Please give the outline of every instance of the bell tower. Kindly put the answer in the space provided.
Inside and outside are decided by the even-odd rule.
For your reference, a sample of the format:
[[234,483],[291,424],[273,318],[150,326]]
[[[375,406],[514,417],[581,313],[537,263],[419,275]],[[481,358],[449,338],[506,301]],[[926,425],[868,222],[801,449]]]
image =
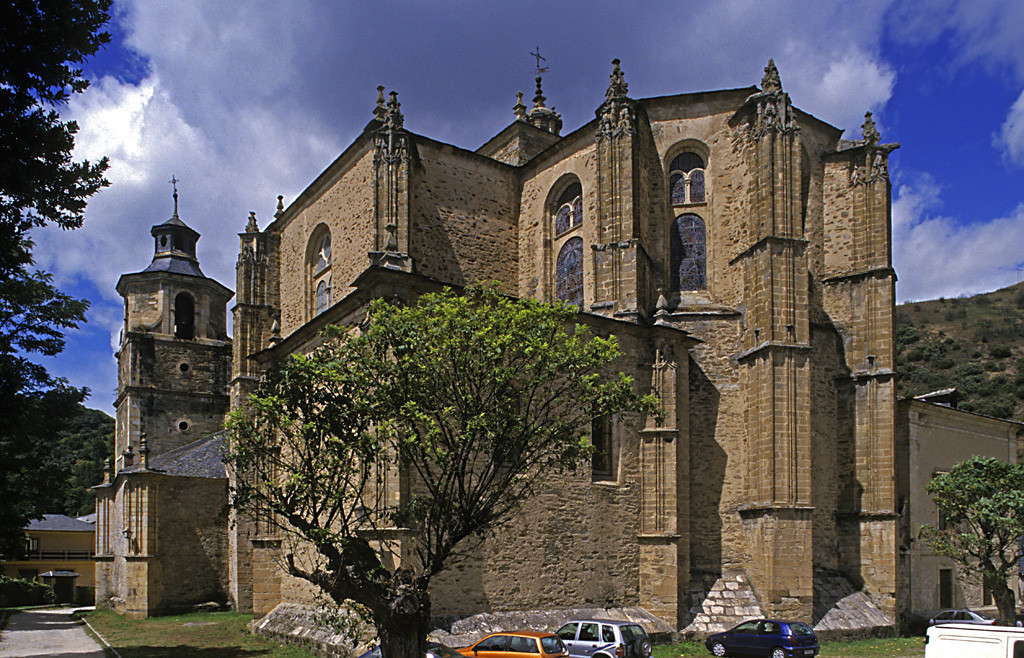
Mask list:
[[195,249],[200,235],[178,217],[176,179],[175,183],[173,217],[151,229],[155,253],[149,266],[141,272],[122,275],[115,288],[124,300],[124,324],[116,357],[118,361],[114,474],[138,460],[142,438],[146,439],[150,459],[221,430],[229,405],[228,387],[231,369],[231,344],[226,325],[226,306],[234,293],[201,272]]

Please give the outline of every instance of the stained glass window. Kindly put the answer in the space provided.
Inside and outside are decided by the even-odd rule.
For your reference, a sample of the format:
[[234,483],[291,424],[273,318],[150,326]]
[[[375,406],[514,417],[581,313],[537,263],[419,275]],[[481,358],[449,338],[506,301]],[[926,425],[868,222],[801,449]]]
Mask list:
[[582,189],[580,183],[573,183],[566,188],[559,197],[555,219],[555,232],[557,236],[582,224]]
[[705,164],[703,158],[694,152],[685,152],[674,158],[670,166],[669,183],[672,204],[677,205],[691,203],[705,203],[706,197],[705,174],[704,170]]
[[672,291],[702,290],[707,288],[706,269],[706,231],[704,222],[699,216],[692,214],[685,214],[676,218],[671,227],[670,236],[670,287]]
[[316,258],[316,263],[314,269],[314,275],[318,274],[327,268],[330,263],[331,251],[331,244],[330,235],[328,234],[321,239],[317,249]]
[[315,311],[316,314],[320,314],[330,306],[331,294],[329,278],[325,279],[322,279],[318,282],[316,290]]
[[583,304],[583,242],[581,237],[571,237],[563,246],[559,253],[556,264],[556,295],[557,299],[582,308]]

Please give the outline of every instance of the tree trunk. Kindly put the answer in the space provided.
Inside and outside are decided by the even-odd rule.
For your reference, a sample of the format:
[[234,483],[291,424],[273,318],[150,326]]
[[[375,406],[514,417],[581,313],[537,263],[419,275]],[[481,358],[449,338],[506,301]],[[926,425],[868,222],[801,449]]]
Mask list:
[[401,585],[392,591],[389,608],[373,614],[382,651],[382,658],[424,658],[427,648],[426,638],[429,631],[430,611],[429,594],[410,585]]
[[995,573],[991,576],[985,573],[984,578],[988,587],[992,593],[999,611],[999,624],[1005,626],[1016,626],[1016,619],[1015,594],[1007,585],[1006,580],[998,577]]

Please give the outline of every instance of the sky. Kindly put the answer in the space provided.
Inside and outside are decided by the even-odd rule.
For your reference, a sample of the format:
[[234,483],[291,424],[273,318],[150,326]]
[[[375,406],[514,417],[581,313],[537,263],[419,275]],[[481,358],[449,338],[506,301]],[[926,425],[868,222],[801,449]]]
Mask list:
[[271,221],[279,194],[289,204],[359,133],[371,118],[379,84],[397,92],[409,131],[473,150],[512,122],[516,91],[533,97],[537,48],[544,58],[543,94],[564,120],[563,135],[590,121],[604,97],[613,58],[619,59],[633,98],[759,85],[767,59],[776,61],[784,88],[798,107],[846,131],[844,137],[857,140],[865,111],[872,111],[884,142],[900,142],[890,161],[893,190],[893,252],[899,302],[969,295],[1020,282],[1024,258],[1024,35],[1024,3],[1019,0],[850,0],[846,1],[698,0],[477,1],[237,0],[113,0],[110,43],[83,67],[92,86],[58,111],[79,123],[75,159],[110,157],[109,186],[90,200],[83,227],[71,233],[48,227],[34,233],[36,261],[65,292],[90,300],[87,324],[69,333],[65,353],[44,362],[52,372],[92,391],[86,405],[112,414],[123,302],[114,289],[119,275],[143,270],[153,258],[150,228],[169,219],[173,211],[171,177],[178,179],[179,217],[202,235],[197,251],[203,272],[233,289],[239,237],[252,210],[263,228]]

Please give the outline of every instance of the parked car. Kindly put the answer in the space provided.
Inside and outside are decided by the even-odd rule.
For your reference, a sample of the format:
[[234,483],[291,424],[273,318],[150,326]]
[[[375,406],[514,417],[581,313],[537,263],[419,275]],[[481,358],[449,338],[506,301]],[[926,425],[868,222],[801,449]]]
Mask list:
[[605,620],[573,620],[560,627],[556,632],[566,646],[569,654],[573,658],[651,658],[652,646],[648,635],[641,625],[633,622]]
[[928,626],[947,623],[975,624],[980,625],[996,625],[996,620],[979,613],[964,609],[952,609],[948,610],[944,610],[931,617],[928,621]]
[[[429,641],[425,658],[462,658],[462,656],[457,650],[437,642]],[[371,649],[362,654],[357,658],[382,658],[382,652],[379,644]]]
[[553,633],[533,631],[496,632],[487,636],[470,646],[458,649],[458,653],[471,658],[569,658],[566,648],[559,636]]
[[816,656],[820,649],[818,640],[812,629],[806,623],[800,622],[769,619],[744,621],[728,631],[710,635],[704,643],[710,652],[716,656],[762,656],[770,658],[800,658]]

